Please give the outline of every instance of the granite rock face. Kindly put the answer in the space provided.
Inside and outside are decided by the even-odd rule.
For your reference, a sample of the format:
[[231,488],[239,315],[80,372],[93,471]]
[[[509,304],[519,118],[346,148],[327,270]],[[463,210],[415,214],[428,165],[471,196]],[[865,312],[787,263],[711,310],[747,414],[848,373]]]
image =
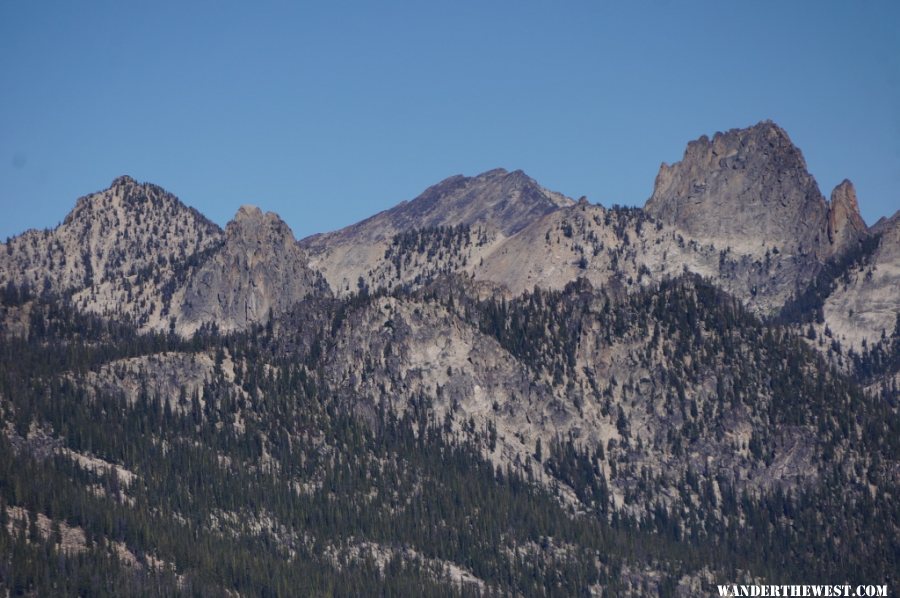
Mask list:
[[644,208],[654,217],[695,237],[711,240],[717,245],[764,252],[767,247],[778,247],[779,251],[826,258],[831,252],[828,236],[828,206],[815,181],[808,171],[802,154],[782,129],[769,120],[745,129],[736,129],[714,135],[712,140],[705,136],[688,144],[682,161],[670,166],[663,163],[656,179],[654,191]]
[[224,245],[191,276],[183,293],[178,329],[184,333],[189,333],[205,322],[214,322],[224,331],[244,329],[253,324],[265,323],[271,314],[281,313],[310,294],[327,292],[326,284],[320,275],[308,267],[305,252],[298,246],[290,228],[274,213],[264,213],[256,206],[242,206],[226,228]]
[[[783,130],[770,120],[748,128],[732,130],[689,142],[682,162],[661,166],[652,195],[644,210],[658,220],[700,243],[726,252],[720,273],[713,279],[763,315],[770,315],[792,298],[803,293],[829,261],[839,261],[861,247],[861,242],[871,234],[860,214],[855,189],[848,179],[836,186],[828,203],[809,172],[802,154]],[[729,283],[729,276],[742,284]]]
[[833,253],[837,254],[851,247],[868,234],[867,228],[860,214],[854,185],[849,180],[845,179],[832,191],[828,215],[828,237],[833,249]]
[[880,221],[878,225],[872,227],[871,234],[879,235],[877,248],[867,260],[853,264],[844,272],[835,288],[825,301],[823,308],[824,321],[820,327],[828,326],[833,336],[845,346],[860,351],[866,342],[869,346],[884,338],[890,339],[900,313],[900,211],[890,218]]

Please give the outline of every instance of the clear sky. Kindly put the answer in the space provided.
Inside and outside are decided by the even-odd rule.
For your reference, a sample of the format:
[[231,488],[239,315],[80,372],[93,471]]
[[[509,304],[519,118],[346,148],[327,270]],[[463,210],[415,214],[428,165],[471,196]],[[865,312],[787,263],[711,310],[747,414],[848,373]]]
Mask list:
[[678,161],[688,140],[771,118],[783,127],[802,150],[825,195],[844,178],[854,180],[867,223],[900,209],[900,2],[753,1],[747,2],[454,1],[450,2],[181,2],[0,0],[0,239],[32,227],[52,227],[64,218],[79,196],[104,188],[121,173],[159,184],[223,225],[243,202],[282,214],[298,237],[347,225],[415,195],[453,173],[472,175],[496,167],[521,168],[546,187],[596,202],[642,205],[649,195],[660,163]]

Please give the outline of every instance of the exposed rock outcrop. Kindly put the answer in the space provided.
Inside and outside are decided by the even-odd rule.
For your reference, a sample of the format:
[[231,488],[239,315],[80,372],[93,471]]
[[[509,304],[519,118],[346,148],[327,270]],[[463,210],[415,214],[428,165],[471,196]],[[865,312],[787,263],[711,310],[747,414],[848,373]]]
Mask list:
[[833,249],[833,253],[838,254],[851,247],[867,234],[867,228],[860,214],[854,185],[849,180],[845,179],[832,191],[828,215],[828,237]]
[[119,318],[128,317],[144,328],[162,328],[166,319],[166,285],[191,258],[216,246],[222,237],[221,229],[194,209],[183,204],[178,198],[155,185],[137,182],[129,176],[121,176],[113,181],[108,189],[80,198],[61,225],[51,230],[29,230],[0,247],[0,286],[12,282],[38,292],[48,290],[60,293],[72,293],[75,304],[81,309]]
[[382,259],[394,236],[410,230],[465,225],[480,229],[486,240],[482,245],[513,235],[544,215],[574,202],[561,194],[546,190],[520,170],[509,172],[503,169],[495,169],[473,177],[453,176],[427,189],[418,197],[344,229],[303,239],[300,244],[310,253],[311,264],[322,272],[336,293],[354,292],[360,276],[365,280]]
[[306,254],[298,245],[290,228],[273,212],[264,213],[256,206],[242,206],[226,228],[224,245],[190,276],[182,295],[178,328],[183,333],[190,333],[205,322],[214,323],[223,331],[244,329],[253,324],[265,323],[271,315],[281,313],[306,296],[316,293],[327,293],[327,285],[319,274],[308,267]]
[[824,323],[845,346],[860,350],[864,340],[870,344],[878,341],[883,333],[889,337],[893,331],[900,308],[900,211],[891,218],[884,220],[872,229],[873,233],[880,235],[877,248],[869,259],[844,274],[834,290],[827,298],[824,305]]
[[729,246],[747,253],[754,251],[764,253],[767,247],[776,247],[783,252],[805,254],[826,258],[830,253],[827,231],[828,207],[799,150],[791,141],[786,132],[771,121],[765,121],[749,128],[715,134],[711,140],[705,136],[688,144],[682,161],[670,166],[663,163],[656,179],[654,191],[645,208],[651,215],[697,238],[710,240],[723,248]]
[[[161,188],[121,176],[106,190],[81,198],[62,224],[54,230],[30,231],[9,241],[0,252],[0,282],[71,294],[78,309],[133,320],[141,330],[173,330],[188,335],[208,321],[229,332],[262,323],[310,295],[347,295],[357,291],[421,286],[444,274],[462,273],[514,296],[536,287],[560,289],[580,276],[615,292],[631,292],[688,270],[706,277],[762,315],[776,314],[791,298],[801,295],[830,261],[851,254],[868,235],[893,230],[887,221],[866,230],[852,183],[841,182],[826,203],[799,150],[779,126],[769,121],[690,142],[680,163],[662,166],[645,209],[600,207],[547,190],[521,171],[492,170],[473,177],[453,176],[425,190],[420,196],[351,226],[296,242],[288,226],[279,217],[248,206],[240,209],[226,232]],[[896,294],[883,289],[868,297],[874,281],[889,288],[897,260],[887,233],[871,268],[857,285],[852,272],[825,309],[834,328],[855,345],[880,333],[898,309]]]
[[174,196],[156,185],[137,182],[127,175],[115,179],[108,189],[81,197],[61,225],[51,230],[30,230],[10,240],[0,253],[0,281],[27,282],[38,290],[46,286],[58,291],[79,290],[109,281],[120,283],[124,277],[158,265],[175,263],[215,243],[221,235],[220,228],[192,208],[187,207]]

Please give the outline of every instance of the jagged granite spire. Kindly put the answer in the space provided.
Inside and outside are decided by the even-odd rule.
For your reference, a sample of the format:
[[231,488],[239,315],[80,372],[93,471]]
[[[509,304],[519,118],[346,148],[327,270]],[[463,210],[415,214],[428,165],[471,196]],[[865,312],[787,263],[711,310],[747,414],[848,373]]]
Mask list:
[[184,292],[178,328],[181,333],[190,333],[205,322],[216,323],[223,331],[243,329],[253,324],[265,323],[271,314],[280,314],[311,293],[327,293],[327,285],[319,274],[309,268],[305,252],[299,247],[289,226],[277,215],[271,212],[263,213],[258,207],[245,205],[241,207],[226,228],[224,244],[191,277]]
[[851,246],[867,235],[867,228],[860,214],[855,189],[851,181],[845,179],[832,191],[828,216],[828,237],[834,249],[834,253],[838,253]]

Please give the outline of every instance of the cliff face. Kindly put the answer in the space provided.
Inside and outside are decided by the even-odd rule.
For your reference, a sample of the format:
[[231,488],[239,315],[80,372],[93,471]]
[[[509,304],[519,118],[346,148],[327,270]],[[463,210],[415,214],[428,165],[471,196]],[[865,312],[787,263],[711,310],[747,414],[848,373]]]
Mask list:
[[803,156],[783,130],[772,122],[766,121],[746,129],[736,129],[714,135],[711,140],[705,136],[688,144],[682,161],[670,166],[663,164],[657,177],[653,194],[644,207],[651,215],[693,236],[714,241],[717,246],[738,248],[742,250],[764,252],[767,247],[776,247],[783,251],[824,258],[831,254],[828,238],[828,207],[813,177],[808,173]]
[[[856,250],[870,234],[860,214],[854,186],[846,179],[833,190],[829,203],[825,201],[799,150],[782,129],[769,120],[745,129],[734,129],[690,142],[680,163],[661,166],[652,195],[644,210],[658,220],[705,246],[710,245],[726,253],[714,278],[716,282],[764,314],[771,314],[795,296],[801,295],[829,263],[837,263]],[[865,325],[859,334],[871,337],[878,332]],[[689,270],[700,272],[689,264]]]
[[852,247],[868,234],[867,228],[860,214],[854,185],[849,180],[845,179],[832,191],[828,215],[828,238],[832,248],[832,253],[838,254]]
[[819,328],[824,332],[825,325],[830,329],[830,333],[846,347],[859,351],[865,342],[870,345],[884,338],[889,342],[900,312],[900,211],[891,218],[884,220],[872,229],[872,234],[878,235],[877,247],[868,258],[852,264],[841,276],[834,289],[824,301],[823,310],[824,320]]
[[242,206],[227,227],[223,245],[191,275],[181,295],[178,329],[183,333],[190,333],[205,322],[216,323],[222,331],[242,330],[253,324],[263,324],[274,314],[282,313],[292,305],[310,294],[327,292],[327,285],[319,274],[308,267],[305,252],[298,246],[290,228],[274,213],[264,213],[255,206]]

